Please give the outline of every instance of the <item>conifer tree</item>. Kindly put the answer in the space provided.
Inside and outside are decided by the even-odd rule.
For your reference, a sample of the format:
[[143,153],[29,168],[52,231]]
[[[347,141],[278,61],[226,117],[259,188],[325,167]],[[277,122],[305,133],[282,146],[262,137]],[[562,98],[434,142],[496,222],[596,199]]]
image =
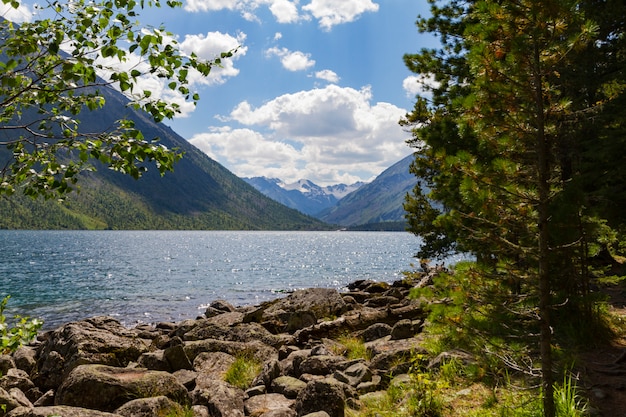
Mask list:
[[[590,20],[584,7],[571,0],[532,1],[522,0],[514,2],[488,1],[433,3],[432,17],[418,21],[419,29],[437,34],[441,41],[441,48],[404,56],[410,70],[437,81],[431,88],[432,99],[418,98],[414,110],[402,122],[413,129],[414,137],[410,144],[418,149],[412,170],[430,191],[426,196],[418,185],[405,205],[411,230],[425,240],[419,255],[425,257],[439,256],[453,250],[475,254],[476,263],[470,272],[479,291],[471,296],[484,312],[500,309],[511,313],[511,320],[531,324],[526,330],[528,339],[533,328],[539,328],[544,415],[554,416],[552,347],[556,304],[581,314],[587,311],[588,269],[589,244],[598,240],[601,221],[589,210],[584,185],[585,166],[581,162],[581,131],[589,126],[591,116],[598,116],[609,102],[620,97],[623,79],[608,77],[595,87],[596,100],[579,100],[579,93],[587,87],[587,79],[580,76],[582,56],[592,50],[597,58],[603,42],[615,43],[615,32],[601,40],[601,26]],[[603,65],[601,60],[587,70],[596,70]],[[503,322],[502,327],[516,327]]]

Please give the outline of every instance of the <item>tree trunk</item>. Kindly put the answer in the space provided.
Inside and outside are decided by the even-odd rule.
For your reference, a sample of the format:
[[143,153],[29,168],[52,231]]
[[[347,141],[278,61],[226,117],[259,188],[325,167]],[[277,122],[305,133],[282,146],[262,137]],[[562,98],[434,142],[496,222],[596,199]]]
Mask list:
[[548,137],[545,130],[545,123],[541,67],[539,47],[535,40],[534,49],[534,83],[536,107],[536,122],[537,136],[536,140],[537,154],[538,194],[539,199],[538,206],[538,227],[539,231],[538,244],[538,257],[539,261],[538,270],[539,305],[540,327],[540,347],[542,379],[544,417],[555,417],[554,393],[552,369],[552,353],[551,349],[552,333],[550,319],[551,302],[550,265],[549,231],[548,226],[549,219],[550,187],[550,160],[549,155],[550,149]]

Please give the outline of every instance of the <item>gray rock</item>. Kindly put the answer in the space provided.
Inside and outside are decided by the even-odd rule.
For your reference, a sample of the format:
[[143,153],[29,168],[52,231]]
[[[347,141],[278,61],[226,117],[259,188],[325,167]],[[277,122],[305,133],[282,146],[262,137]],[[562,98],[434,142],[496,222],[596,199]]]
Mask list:
[[218,310],[225,312],[233,312],[237,311],[236,307],[224,300],[215,300],[211,302],[210,306]]
[[260,417],[297,417],[296,413],[293,409],[289,408],[281,408],[279,409],[271,410],[264,413],[259,416]]
[[278,410],[289,409],[293,407],[294,401],[287,398],[283,395],[275,393],[261,395],[255,396],[245,401],[245,409],[246,415],[251,415],[255,416],[262,415],[271,411]]
[[171,346],[164,350],[164,356],[169,365],[171,371],[175,371],[183,369],[189,370],[193,369],[191,362],[185,353],[183,345],[177,345]]
[[244,403],[243,401],[244,395],[243,391],[223,381],[213,380],[208,382],[203,388],[196,388],[191,393],[192,405],[202,405],[207,407],[212,417],[244,417]]
[[18,388],[12,388],[7,392],[21,405],[19,406],[29,407],[33,407],[33,404],[31,402],[22,391]]
[[284,374],[292,376],[297,377],[301,374],[300,369],[300,365],[306,358],[310,356],[310,350],[298,350],[293,352],[285,359],[279,362]]
[[33,408],[27,407],[19,407],[7,414],[7,417],[48,417],[52,416],[73,417],[123,417],[118,414],[114,414],[95,410],[66,406],[51,406],[49,407],[37,407]]
[[338,369],[338,365],[345,362],[345,358],[341,356],[329,355],[323,355],[319,356],[311,356],[305,359],[300,363],[299,368],[300,373],[304,373],[316,375],[326,375],[331,374]]
[[114,410],[130,400],[163,395],[181,404],[188,404],[189,400],[186,388],[176,380],[174,376],[166,372],[127,368],[118,368],[102,365],[80,365],[73,370],[60,387],[55,398],[55,405],[66,405],[94,409],[104,411],[110,411]]
[[196,384],[197,372],[189,370],[182,369],[177,371],[173,372],[173,376],[184,386],[189,390],[193,390]]
[[382,390],[382,379],[380,375],[372,375],[372,379],[369,381],[363,382],[357,385],[356,389],[359,394],[364,394],[372,392]]
[[306,387],[306,383],[296,378],[288,376],[280,376],[272,381],[271,386],[272,392],[276,393],[281,394],[288,398],[295,399],[298,395],[300,391]]
[[324,411],[317,411],[319,412],[310,413],[303,416],[301,417],[330,417],[329,414]]
[[[365,344],[372,358],[369,365],[372,370],[390,371],[399,365],[405,366],[409,366],[414,358],[419,354],[427,355],[427,351],[422,347],[421,338],[415,337],[409,339],[393,340],[389,340],[385,338]],[[398,368],[393,372],[398,374]]]
[[362,338],[363,338],[364,342],[370,342],[381,338],[390,335],[392,330],[391,326],[385,323],[375,323],[365,329],[361,334]]
[[237,356],[243,352],[250,352],[259,362],[264,363],[278,357],[277,350],[274,348],[258,341],[248,342],[240,342],[211,339],[186,342],[184,349],[189,359],[193,362],[198,355],[203,352],[222,352],[227,353],[233,356]]
[[40,407],[53,406],[54,404],[54,400],[55,394],[54,390],[49,390],[46,392],[35,401],[33,405],[36,407]]
[[280,343],[280,338],[270,332],[258,323],[239,323],[234,325],[217,323],[209,319],[202,319],[187,323],[174,333],[186,341],[195,341],[209,339],[243,343],[258,342],[271,346],[278,346]]
[[34,383],[29,379],[29,375],[24,371],[20,369],[14,368],[10,368],[7,372],[0,380],[0,387],[8,391],[12,388],[19,388],[22,392],[26,392],[35,387]]
[[156,350],[158,351],[144,353],[139,357],[137,362],[139,366],[150,370],[163,371],[167,372],[171,371],[169,362],[166,359],[163,350]]
[[41,390],[56,389],[64,379],[76,366],[84,364],[103,364],[118,367],[125,367],[131,362],[137,361],[140,355],[148,351],[150,342],[137,337],[136,333],[123,327],[120,322],[110,317],[96,317],[81,321],[69,323],[51,332],[47,333],[38,355],[37,371],[33,376],[33,381]]
[[391,296],[379,295],[381,296],[370,297],[364,304],[365,306],[372,307],[383,307],[396,304],[400,302],[400,299]]
[[223,352],[202,352],[194,360],[194,366],[193,364],[194,371],[198,373],[196,380],[196,385],[202,387],[203,380],[222,379],[226,372],[237,359],[233,356]]
[[[36,365],[36,355],[37,349],[31,346],[20,346],[12,355],[13,359],[17,368],[22,370],[30,375],[34,369]],[[3,372],[4,375],[7,372]]]
[[206,406],[196,405],[192,407],[193,417],[212,417],[209,413],[208,409]]
[[172,415],[182,415],[184,410],[182,406],[165,396],[156,396],[158,397],[143,398],[130,401],[117,409],[114,413],[127,417],[148,417]]
[[363,363],[355,363],[344,370],[343,373],[347,376],[348,380],[347,382],[350,386],[357,387],[360,383],[371,381],[372,377],[372,373],[368,366]]
[[5,354],[1,354],[0,357],[0,376],[5,375],[7,375],[6,374],[8,370],[16,367],[16,365],[12,356],[10,355]]
[[315,324],[319,319],[336,317],[347,310],[347,305],[340,294],[335,289],[319,288],[312,288],[293,292],[287,297],[262,304],[259,308],[254,311],[247,313],[244,319],[245,322],[260,322],[273,333],[292,332]]
[[332,379],[326,379],[322,380],[309,382],[305,388],[301,391],[296,400],[295,409],[299,416],[321,411],[325,411],[331,417],[344,417],[345,413],[344,410],[346,402],[344,391],[339,382]]
[[0,407],[4,408],[6,411],[10,411],[14,409],[22,406],[10,393],[2,388],[0,388]]
[[398,321],[393,327],[391,333],[391,340],[407,339],[414,336],[414,332],[411,320],[407,319],[403,319]]
[[266,387],[269,387],[274,379],[280,376],[281,370],[280,363],[275,359],[265,363],[259,375],[253,380],[252,385],[262,385]]

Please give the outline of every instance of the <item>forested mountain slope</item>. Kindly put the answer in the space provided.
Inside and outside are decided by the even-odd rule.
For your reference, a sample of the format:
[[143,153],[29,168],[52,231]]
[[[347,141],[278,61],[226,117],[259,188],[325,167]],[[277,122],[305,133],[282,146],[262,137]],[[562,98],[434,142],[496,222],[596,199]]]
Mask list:
[[[182,160],[176,164],[174,172],[161,177],[154,167],[139,180],[108,170],[99,168],[97,172],[83,175],[80,182],[81,192],[70,195],[65,203],[29,199],[18,195],[0,201],[0,228],[48,228],[176,229],[269,229],[292,230],[323,229],[327,226],[317,220],[282,205],[266,197],[196,148],[163,124],[156,124],[143,114],[127,107],[127,98],[113,89],[105,88],[100,90],[107,102],[103,110],[91,112],[86,110],[81,113],[81,125],[88,131],[104,131],[110,128],[117,119],[130,115],[147,140],[158,136],[162,144],[170,148],[177,148],[185,154]],[[8,157],[7,150],[3,148],[0,152],[0,163],[4,164]]]
[[409,167],[415,156],[409,155],[386,170],[370,183],[366,184],[343,198],[334,206],[316,216],[327,223],[351,226],[390,222],[404,222],[404,212],[403,204],[407,193],[413,189],[417,182],[416,177],[409,172]]

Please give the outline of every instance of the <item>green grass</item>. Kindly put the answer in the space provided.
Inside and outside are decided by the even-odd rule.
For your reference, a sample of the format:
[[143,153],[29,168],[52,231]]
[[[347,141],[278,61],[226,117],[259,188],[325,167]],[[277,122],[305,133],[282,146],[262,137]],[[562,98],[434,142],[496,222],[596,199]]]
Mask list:
[[371,360],[371,353],[367,349],[363,340],[359,338],[352,336],[345,335],[347,336],[342,336],[337,339],[338,343],[345,348],[345,352],[333,352],[339,354],[343,354],[348,360],[358,359],[362,358],[366,360]]
[[252,382],[262,369],[262,364],[250,354],[244,352],[236,357],[234,362],[225,373],[224,380],[232,385],[245,390],[250,387]]

